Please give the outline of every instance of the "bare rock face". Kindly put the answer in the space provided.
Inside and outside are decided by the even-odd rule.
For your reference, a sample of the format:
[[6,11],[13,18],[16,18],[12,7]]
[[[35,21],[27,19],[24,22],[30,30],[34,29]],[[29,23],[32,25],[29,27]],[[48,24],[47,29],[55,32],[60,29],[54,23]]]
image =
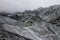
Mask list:
[[0,14],[0,40],[60,40],[60,6],[58,5],[54,5],[56,6],[51,6],[47,8],[43,8],[39,9],[41,8],[31,11],[18,12],[17,14],[10,14],[4,15],[6,14]]
[[[13,19],[10,19],[10,18],[4,16],[0,16],[0,40],[31,40],[30,38],[27,38],[21,35],[20,35],[17,33],[17,30],[19,30],[19,29],[22,30],[19,27],[24,27],[24,23],[21,22],[21,25],[19,24],[19,22]],[[23,26],[20,26],[23,25]],[[12,26],[11,26],[12,25]],[[12,28],[12,29],[11,29]],[[14,29],[15,29],[15,30]],[[14,31],[13,30],[14,30]],[[18,31],[19,32],[19,31]],[[21,32],[20,33],[21,33]]]

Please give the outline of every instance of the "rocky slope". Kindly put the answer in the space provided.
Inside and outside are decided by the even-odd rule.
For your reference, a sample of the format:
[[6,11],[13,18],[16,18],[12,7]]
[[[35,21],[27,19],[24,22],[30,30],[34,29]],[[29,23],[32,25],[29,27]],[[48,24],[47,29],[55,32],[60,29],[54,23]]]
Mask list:
[[[1,27],[0,28],[3,28],[1,29],[1,32],[0,32],[2,36],[4,34],[4,36],[7,35],[7,37],[5,38],[3,37],[0,38],[1,40],[60,40],[60,5],[54,5],[54,6],[51,6],[46,8],[38,8],[38,9],[32,11],[31,10],[28,10],[28,11],[27,10],[23,12],[15,12],[15,14],[7,14],[7,13],[4,14],[4,13],[0,13],[0,23],[1,23]],[[2,33],[4,33],[2,34]],[[10,37],[10,36],[12,36]],[[18,36],[20,36],[18,37]],[[4,30],[4,31],[3,31]],[[12,37],[12,38],[11,38]],[[4,39],[3,38],[4,38]]]
[[[20,27],[20,25],[18,21],[6,17],[8,17],[0,16],[0,40],[32,40],[21,35],[20,35],[18,33],[16,33],[18,29],[17,28]],[[16,29],[15,29],[15,26],[16,26]],[[21,26],[21,27],[24,27],[24,26]],[[13,30],[15,29],[15,32]],[[11,32],[12,30],[13,32]],[[11,26],[12,25],[12,26]],[[9,27],[10,27],[10,28]],[[14,27],[14,28],[13,28]],[[16,30],[17,29],[17,30]]]

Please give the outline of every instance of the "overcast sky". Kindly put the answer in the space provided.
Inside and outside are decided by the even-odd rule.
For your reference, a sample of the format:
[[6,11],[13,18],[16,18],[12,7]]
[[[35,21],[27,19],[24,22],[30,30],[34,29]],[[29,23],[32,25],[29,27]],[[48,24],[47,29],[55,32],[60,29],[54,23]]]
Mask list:
[[60,0],[0,0],[0,11],[12,11],[10,12],[19,11],[24,11],[26,9],[35,9],[39,7],[46,7],[57,4],[60,4]]

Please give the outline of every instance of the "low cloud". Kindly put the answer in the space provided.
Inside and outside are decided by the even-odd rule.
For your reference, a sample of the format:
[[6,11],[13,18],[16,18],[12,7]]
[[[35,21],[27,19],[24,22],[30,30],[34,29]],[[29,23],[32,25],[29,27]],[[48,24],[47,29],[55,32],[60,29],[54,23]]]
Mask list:
[[11,12],[20,11],[24,11],[26,9],[35,9],[39,7],[47,7],[51,5],[60,4],[60,0],[0,0],[0,11],[6,11]]

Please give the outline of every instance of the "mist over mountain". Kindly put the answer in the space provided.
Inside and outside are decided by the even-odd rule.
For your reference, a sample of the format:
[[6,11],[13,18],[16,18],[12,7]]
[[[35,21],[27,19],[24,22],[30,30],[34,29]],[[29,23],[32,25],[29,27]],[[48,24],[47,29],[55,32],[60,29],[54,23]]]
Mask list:
[[46,8],[40,7],[39,8],[32,10],[26,10],[22,12],[21,11],[17,11],[13,13],[9,12],[11,13],[5,12],[0,12],[0,32],[1,30],[0,35],[0,40],[60,40],[60,5],[52,5],[54,6],[44,7]]
[[30,10],[37,9],[39,7],[46,7],[54,5],[60,4],[60,0],[44,0],[46,1],[42,0],[0,0],[0,11],[9,12],[14,12],[19,11]]

